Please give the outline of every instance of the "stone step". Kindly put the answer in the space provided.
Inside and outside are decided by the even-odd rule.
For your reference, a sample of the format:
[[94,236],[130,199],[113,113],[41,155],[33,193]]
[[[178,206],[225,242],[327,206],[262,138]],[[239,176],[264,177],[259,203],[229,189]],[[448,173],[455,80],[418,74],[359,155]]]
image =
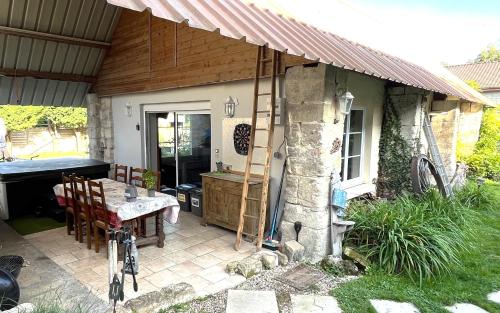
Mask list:
[[226,313],[279,313],[278,306],[275,293],[274,291],[266,291],[244,290],[229,290],[227,299],[226,308]]
[[388,300],[370,300],[371,305],[372,305],[377,313],[419,313],[419,311],[414,305],[410,303],[390,301]]
[[488,300],[498,304],[500,304],[500,291],[496,291],[488,294],[487,297]]
[[479,307],[469,303],[457,303],[453,305],[445,308],[449,311],[453,313],[489,313],[489,312]]
[[342,313],[336,299],[330,296],[308,295],[290,295],[291,300],[292,304],[292,309],[293,313]]

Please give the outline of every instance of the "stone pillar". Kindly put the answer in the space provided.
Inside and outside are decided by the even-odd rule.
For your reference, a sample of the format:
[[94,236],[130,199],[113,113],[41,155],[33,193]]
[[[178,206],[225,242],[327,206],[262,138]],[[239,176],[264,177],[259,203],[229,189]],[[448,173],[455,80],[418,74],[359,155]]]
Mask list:
[[430,96],[428,91],[408,86],[400,86],[398,87],[387,87],[387,93],[390,101],[391,101],[399,115],[401,124],[401,134],[403,138],[405,138],[413,152],[414,153],[420,152],[424,153],[426,151],[427,141],[422,129],[424,114],[427,103],[425,97]]
[[111,98],[108,97],[98,98],[96,94],[88,94],[87,97],[88,130],[89,140],[89,157],[93,159],[101,160],[112,163],[114,160],[114,145],[113,124],[111,104]]
[[431,124],[446,171],[447,175],[451,179],[455,173],[457,158],[456,158],[458,134],[458,129],[460,114],[460,110],[457,101],[437,101],[432,104],[432,109],[444,113],[442,114],[431,116]]
[[[285,206],[281,228],[284,241],[295,240],[294,223],[298,221],[302,223],[302,229],[299,235],[299,241],[305,248],[305,255],[307,259],[314,262],[331,253],[329,214],[329,191],[330,177],[333,170],[338,179],[338,171],[341,161],[340,150],[343,134],[343,119],[335,124],[335,111],[333,103],[334,96],[335,68],[331,65],[319,64],[315,67],[308,67],[298,66],[288,69],[285,78],[286,105],[287,115],[286,123],[287,175],[285,191]],[[332,148],[335,141],[337,148]]]

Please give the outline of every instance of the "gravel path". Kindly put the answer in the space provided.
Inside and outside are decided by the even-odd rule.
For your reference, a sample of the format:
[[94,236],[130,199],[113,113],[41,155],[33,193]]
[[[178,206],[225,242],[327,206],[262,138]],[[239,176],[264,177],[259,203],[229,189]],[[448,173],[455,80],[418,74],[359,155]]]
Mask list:
[[[273,270],[266,270],[251,278],[234,288],[234,289],[251,290],[275,290],[280,311],[282,313],[291,313],[291,307],[290,294],[309,294],[328,295],[330,290],[340,284],[357,278],[354,276],[350,276],[338,277],[327,274],[325,278],[313,286],[306,290],[299,291],[294,288],[275,279],[277,277],[301,263],[291,263],[284,267],[278,267]],[[181,312],[192,313],[200,312],[209,313],[220,313],[225,311],[227,296],[227,290],[225,290],[204,298],[194,300],[188,303],[175,306],[165,311],[169,313],[177,313]]]

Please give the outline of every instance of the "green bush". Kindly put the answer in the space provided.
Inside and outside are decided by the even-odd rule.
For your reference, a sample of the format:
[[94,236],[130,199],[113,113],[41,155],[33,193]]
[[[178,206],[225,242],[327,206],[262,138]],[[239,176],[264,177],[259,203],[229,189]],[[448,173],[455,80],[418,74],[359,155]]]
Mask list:
[[357,247],[359,251],[365,254],[375,265],[388,273],[395,274],[404,274],[415,280],[422,281],[448,272],[452,266],[460,264],[459,254],[471,248],[470,242],[475,233],[474,228],[477,215],[473,208],[487,201],[487,197],[481,194],[485,190],[469,185],[452,198],[445,199],[437,192],[432,190],[420,197],[406,195],[391,201],[352,202],[347,211],[347,218],[356,222],[354,229],[347,234],[346,243]]
[[470,156],[466,158],[466,162],[474,175],[484,177],[498,181],[500,178],[500,107],[485,109],[481,126],[479,139],[474,149],[474,153]]
[[87,124],[87,108],[69,107],[35,106],[25,105],[0,105],[0,116],[4,121],[7,127],[8,131],[22,131],[36,126],[42,124],[46,124],[48,121],[55,126],[67,128],[76,128],[85,127]]

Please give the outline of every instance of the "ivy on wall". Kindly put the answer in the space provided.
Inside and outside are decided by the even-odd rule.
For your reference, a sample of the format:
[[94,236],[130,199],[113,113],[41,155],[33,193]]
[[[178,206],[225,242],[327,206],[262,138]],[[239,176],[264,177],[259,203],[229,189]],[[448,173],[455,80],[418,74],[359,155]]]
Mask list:
[[377,190],[380,196],[387,198],[393,198],[398,195],[400,195],[403,191],[411,189],[410,166],[412,154],[412,149],[401,133],[401,123],[399,115],[389,95],[387,95],[383,107],[384,112],[381,133],[381,137],[379,143],[379,168],[377,184]]

